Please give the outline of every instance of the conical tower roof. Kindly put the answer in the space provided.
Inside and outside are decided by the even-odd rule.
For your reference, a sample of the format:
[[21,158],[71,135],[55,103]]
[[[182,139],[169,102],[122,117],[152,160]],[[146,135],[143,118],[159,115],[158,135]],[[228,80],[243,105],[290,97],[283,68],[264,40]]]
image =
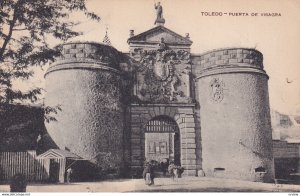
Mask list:
[[111,46],[111,42],[108,36],[108,32],[107,34],[108,30],[106,27],[106,32],[102,42],[107,45]]

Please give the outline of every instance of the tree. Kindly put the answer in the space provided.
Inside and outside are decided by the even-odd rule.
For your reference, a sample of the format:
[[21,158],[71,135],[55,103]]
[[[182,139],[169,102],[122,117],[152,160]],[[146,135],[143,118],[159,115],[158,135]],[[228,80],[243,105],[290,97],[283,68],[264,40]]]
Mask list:
[[[10,104],[17,100],[20,101],[28,100],[34,102],[38,99],[37,95],[41,94],[42,89],[36,88],[23,93],[20,89],[13,89],[12,82],[18,79],[27,79],[33,76],[32,68],[36,66],[43,66],[53,61],[55,57],[60,54],[58,48],[51,48],[47,42],[51,37],[62,41],[66,41],[73,37],[80,35],[82,33],[72,30],[72,27],[77,24],[69,19],[71,13],[76,11],[84,13],[85,16],[93,20],[100,21],[100,17],[94,13],[87,10],[86,5],[86,0],[0,0],[0,104]],[[47,111],[52,110],[48,108]]]

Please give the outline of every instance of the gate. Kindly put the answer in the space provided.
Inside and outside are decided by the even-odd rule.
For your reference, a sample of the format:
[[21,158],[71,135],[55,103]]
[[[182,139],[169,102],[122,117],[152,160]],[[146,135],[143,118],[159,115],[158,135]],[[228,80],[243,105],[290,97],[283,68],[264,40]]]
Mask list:
[[167,116],[157,116],[152,119],[147,123],[145,133],[145,154],[146,160],[155,160],[161,162],[167,159],[171,161],[175,162],[175,164],[180,164],[180,137],[179,128],[177,124],[174,120]]

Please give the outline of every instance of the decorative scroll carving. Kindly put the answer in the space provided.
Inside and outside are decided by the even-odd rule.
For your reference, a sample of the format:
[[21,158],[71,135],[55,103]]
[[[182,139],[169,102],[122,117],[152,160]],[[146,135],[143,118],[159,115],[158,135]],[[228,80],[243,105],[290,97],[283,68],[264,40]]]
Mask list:
[[224,83],[218,78],[213,78],[210,83],[211,91],[211,98],[213,102],[217,103],[222,101],[224,97],[224,92],[223,94],[224,87]]
[[137,49],[133,52],[132,56],[138,61],[140,65],[137,70],[138,74],[143,77],[138,77],[139,83],[139,96],[142,100],[146,101],[163,102],[177,101],[176,97],[183,97],[183,92],[177,89],[177,86],[181,84],[180,75],[176,70],[175,66],[178,64],[188,64],[190,61],[190,52],[182,50],[177,51],[171,50],[166,47],[162,48],[160,43],[157,50],[147,50]]

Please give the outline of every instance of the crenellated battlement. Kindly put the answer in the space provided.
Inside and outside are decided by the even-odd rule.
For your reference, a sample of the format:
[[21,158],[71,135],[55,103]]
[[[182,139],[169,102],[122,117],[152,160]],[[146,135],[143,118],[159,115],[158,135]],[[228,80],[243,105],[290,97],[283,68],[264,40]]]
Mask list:
[[50,66],[45,75],[46,75],[50,72],[59,70],[64,69],[85,68],[92,68],[109,69],[116,72],[116,71],[120,70],[119,63],[120,65],[120,57],[121,53],[112,47],[107,45],[94,42],[69,42],[71,43],[66,43],[58,46],[62,56],[57,57],[56,61]]
[[227,48],[223,49],[216,49],[218,50],[209,51],[201,55],[200,60],[200,65],[202,69],[206,69],[220,65],[237,65],[237,64],[241,66],[244,63],[253,67],[263,69],[263,57],[262,53],[257,50],[248,48]]
[[103,171],[113,168],[117,171],[129,167],[132,176],[141,176],[145,160],[162,161],[166,159],[184,167],[184,175],[191,176],[201,175],[255,181],[270,182],[274,178],[272,152],[272,137],[269,108],[268,85],[268,76],[264,70],[262,53],[252,48],[224,48],[211,51],[198,55],[191,54],[192,42],[188,34],[182,36],[162,26],[162,10],[158,13],[157,26],[137,35],[131,29],[128,41],[129,53],[122,53],[108,45],[92,42],[76,42],[66,43],[59,46],[61,54],[49,68],[46,74],[46,83],[47,94],[45,100],[45,106],[61,105],[62,110],[55,115],[57,121],[45,124],[49,135],[61,149],[68,149],[75,154],[89,160]]
[[249,48],[224,48],[226,49],[221,49],[210,51],[200,55],[196,68],[196,73],[197,77],[202,77],[208,74],[213,74],[214,72],[218,73],[219,72],[224,72],[224,69],[229,72],[253,72],[260,73],[266,75],[265,71],[263,69],[263,57],[262,53],[257,50]]

